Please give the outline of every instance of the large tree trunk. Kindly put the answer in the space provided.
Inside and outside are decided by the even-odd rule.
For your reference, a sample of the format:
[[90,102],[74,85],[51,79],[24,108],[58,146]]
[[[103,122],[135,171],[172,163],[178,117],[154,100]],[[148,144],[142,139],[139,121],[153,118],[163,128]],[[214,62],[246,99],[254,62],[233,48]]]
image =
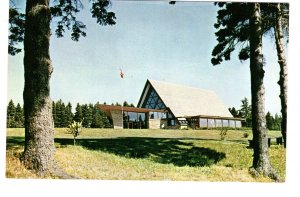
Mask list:
[[279,96],[281,100],[281,111],[282,115],[281,130],[284,141],[284,147],[286,147],[286,143],[287,123],[287,89],[288,85],[287,72],[287,65],[285,56],[284,45],[282,27],[281,20],[282,22],[282,16],[280,4],[277,4],[276,8],[276,12],[275,29],[274,27],[276,46],[277,50],[278,62],[280,66],[280,77],[278,83],[280,86],[280,94]]
[[263,68],[264,61],[262,51],[262,33],[261,26],[260,3],[254,3],[250,5],[252,9],[252,14],[250,18],[250,61],[251,83],[252,107],[252,125],[254,146],[253,165],[250,171],[256,175],[261,174],[268,176],[274,179],[278,179],[277,175],[271,166],[269,160],[268,150],[267,135],[265,113],[265,91],[263,81],[265,72]]
[[38,175],[42,176],[49,171],[52,166],[54,159],[55,148],[53,135],[54,136],[52,112],[52,103],[50,97],[50,90],[49,81],[51,76],[52,70],[51,62],[49,52],[50,30],[50,22],[51,18],[49,6],[49,0],[27,0],[26,7],[26,19],[24,45],[24,59],[25,85],[23,95],[24,103],[25,125],[25,148],[21,159],[27,168],[36,171]]

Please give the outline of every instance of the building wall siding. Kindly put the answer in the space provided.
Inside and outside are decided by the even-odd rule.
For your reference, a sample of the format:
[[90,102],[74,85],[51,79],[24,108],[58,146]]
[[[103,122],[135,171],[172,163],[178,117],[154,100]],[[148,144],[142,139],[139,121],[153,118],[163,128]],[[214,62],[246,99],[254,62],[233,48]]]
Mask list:
[[111,112],[112,119],[113,121],[114,129],[123,129],[123,128],[122,112],[121,111],[113,110]]
[[149,119],[148,121],[149,129],[160,129],[161,127],[161,123],[160,119]]

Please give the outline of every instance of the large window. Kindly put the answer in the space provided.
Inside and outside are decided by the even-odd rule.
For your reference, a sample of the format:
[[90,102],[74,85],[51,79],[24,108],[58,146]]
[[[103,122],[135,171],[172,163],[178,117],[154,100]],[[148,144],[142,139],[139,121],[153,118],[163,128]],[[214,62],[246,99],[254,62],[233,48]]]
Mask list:
[[162,112],[149,112],[149,118],[152,119],[165,119],[166,117],[166,113]]
[[207,119],[201,118],[199,120],[200,127],[207,127]]
[[156,92],[152,89],[149,95],[147,101],[146,99],[146,103],[144,107],[150,109],[165,109],[166,107],[163,103],[159,98]]
[[146,117],[145,113],[129,112],[123,112],[123,127],[126,128],[133,128],[138,129],[147,128],[145,117]]
[[223,127],[228,127],[229,125],[229,120],[223,120]]
[[236,127],[239,128],[242,126],[241,123],[241,121],[237,120],[236,121]]
[[207,123],[208,121],[208,127],[215,127],[215,120],[213,119],[208,119]]
[[229,120],[229,126],[231,127],[235,127],[235,121],[233,120]]
[[216,127],[222,127],[222,121],[223,120],[219,119],[214,120],[216,121]]

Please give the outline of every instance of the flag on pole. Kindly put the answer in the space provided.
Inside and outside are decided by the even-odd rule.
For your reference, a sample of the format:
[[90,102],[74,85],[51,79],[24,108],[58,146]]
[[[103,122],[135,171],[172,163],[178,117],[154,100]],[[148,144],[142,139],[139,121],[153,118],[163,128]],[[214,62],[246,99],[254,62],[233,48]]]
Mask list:
[[121,68],[120,69],[120,75],[122,79],[124,76],[124,74]]

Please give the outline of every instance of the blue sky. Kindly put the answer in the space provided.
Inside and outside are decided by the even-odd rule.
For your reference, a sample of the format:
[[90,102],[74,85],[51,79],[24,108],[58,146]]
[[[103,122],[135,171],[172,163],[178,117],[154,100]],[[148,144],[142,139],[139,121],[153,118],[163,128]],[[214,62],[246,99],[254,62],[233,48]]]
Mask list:
[[[111,9],[117,14],[116,26],[99,26],[89,13],[90,7],[86,4],[83,11],[77,17],[87,25],[87,37],[81,38],[79,42],[73,42],[67,31],[64,38],[51,37],[51,57],[54,70],[51,80],[51,97],[54,101],[61,99],[65,102],[71,101],[73,109],[77,102],[86,103],[107,102],[107,103],[127,101],[136,105],[147,79],[153,79],[207,89],[215,91],[227,107],[240,107],[240,100],[246,97],[250,99],[250,78],[249,61],[240,62],[235,52],[229,61],[215,67],[210,63],[211,52],[216,43],[215,30],[213,25],[216,21],[217,7],[211,2],[180,2],[173,6],[161,1],[151,2],[113,1]],[[274,40],[267,37],[264,40],[264,53],[267,63],[265,67],[266,73],[265,77],[266,97],[266,110],[273,114],[280,113],[279,87],[277,83],[279,76],[279,71]],[[23,53],[16,56],[8,58],[8,102],[11,98],[16,102],[22,103],[23,80]],[[119,70],[122,66],[125,75],[124,79],[120,79]]]

